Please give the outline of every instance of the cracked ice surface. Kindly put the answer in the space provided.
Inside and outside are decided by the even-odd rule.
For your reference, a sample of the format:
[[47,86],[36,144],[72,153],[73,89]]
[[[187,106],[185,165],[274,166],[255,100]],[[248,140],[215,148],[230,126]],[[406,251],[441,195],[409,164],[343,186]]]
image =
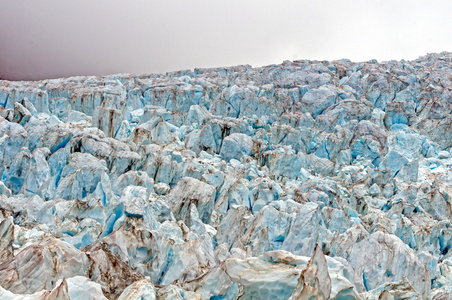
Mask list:
[[452,295],[452,186],[452,53],[439,53],[409,61],[369,62],[355,63],[348,61],[298,61],[257,68],[247,66],[174,72],[163,75],[115,75],[103,77],[79,77],[31,82],[0,82],[0,299],[369,299],[450,299]]

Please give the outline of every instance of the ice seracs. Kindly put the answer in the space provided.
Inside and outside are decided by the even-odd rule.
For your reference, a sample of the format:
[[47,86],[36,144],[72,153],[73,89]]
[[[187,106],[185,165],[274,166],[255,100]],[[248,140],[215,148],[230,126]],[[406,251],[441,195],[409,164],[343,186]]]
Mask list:
[[225,68],[187,70],[162,74],[120,74],[101,77],[77,77],[29,82],[0,81],[0,299],[300,299],[448,299],[452,296],[451,226],[452,137],[450,133],[452,101],[452,54],[440,52],[409,61],[365,62],[355,63],[348,60],[326,61],[297,61],[255,68],[248,65]]

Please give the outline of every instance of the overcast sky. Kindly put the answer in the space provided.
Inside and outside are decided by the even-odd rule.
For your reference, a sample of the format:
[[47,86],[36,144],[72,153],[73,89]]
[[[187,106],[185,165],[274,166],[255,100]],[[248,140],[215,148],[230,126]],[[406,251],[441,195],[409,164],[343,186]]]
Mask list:
[[285,60],[306,59],[328,60],[346,58],[356,61],[370,60],[413,59],[430,52],[452,51],[452,1],[402,0],[316,0],[308,1],[298,0],[260,1],[232,0],[223,1],[207,0],[198,1],[106,0],[35,0],[31,1],[0,0],[0,77],[12,80],[25,80],[64,77],[74,75],[102,75],[116,73],[157,73],[197,67],[211,67],[247,64],[258,66],[279,63]]

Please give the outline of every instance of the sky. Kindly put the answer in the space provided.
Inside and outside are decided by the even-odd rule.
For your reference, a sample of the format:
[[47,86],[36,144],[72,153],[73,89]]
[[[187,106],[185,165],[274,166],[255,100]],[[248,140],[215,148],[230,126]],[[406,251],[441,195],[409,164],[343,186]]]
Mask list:
[[170,0],[164,1],[138,0],[0,0],[0,78],[11,80],[34,80],[82,75],[104,75],[118,73],[161,73],[198,67],[218,67],[249,64],[255,67],[299,59],[331,60],[345,58],[355,61],[403,59],[409,60],[433,52],[452,51],[452,1],[400,0],[307,0],[229,0],[225,1],[203,0]]

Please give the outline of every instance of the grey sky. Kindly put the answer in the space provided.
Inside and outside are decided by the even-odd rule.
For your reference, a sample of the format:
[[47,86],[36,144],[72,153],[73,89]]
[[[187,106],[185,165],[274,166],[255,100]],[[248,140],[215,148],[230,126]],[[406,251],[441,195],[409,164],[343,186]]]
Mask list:
[[329,1],[321,0],[303,1],[299,0],[259,1],[234,0],[224,1],[207,0],[197,1],[105,0],[0,0],[0,77],[15,80],[54,78],[75,75],[100,75],[116,73],[157,73],[197,67],[211,67],[244,64],[259,66],[297,59],[328,59],[349,58],[356,61],[366,60],[413,59],[428,52],[452,51],[452,1],[399,0],[343,0]]

